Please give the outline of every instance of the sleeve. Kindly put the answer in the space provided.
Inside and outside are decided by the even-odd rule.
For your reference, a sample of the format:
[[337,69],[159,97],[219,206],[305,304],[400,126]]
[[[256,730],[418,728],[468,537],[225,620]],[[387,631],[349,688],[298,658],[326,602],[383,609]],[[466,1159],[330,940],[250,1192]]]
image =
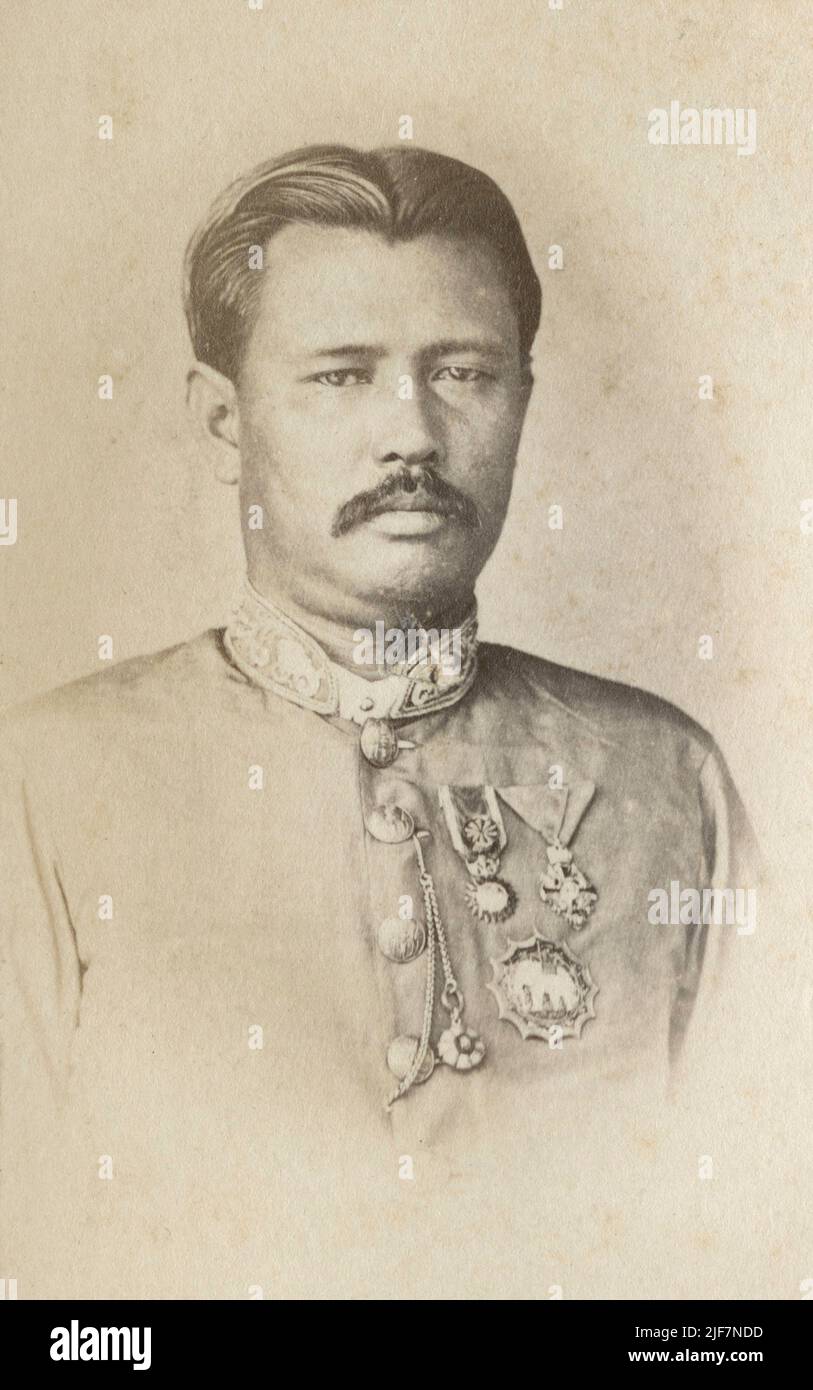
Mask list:
[[[710,1020],[717,1016],[729,980],[736,943],[755,934],[761,888],[766,878],[760,852],[744,806],[719,749],[713,744],[703,762],[699,776],[702,835],[700,880],[695,886],[702,894],[712,889],[711,920],[687,929],[685,963],[676,998],[670,1042],[673,1063],[682,1058],[687,1038],[690,1051],[703,1046],[702,1038],[709,1034]],[[713,918],[716,903],[721,918]]]
[[4,1277],[17,1280],[19,1297],[31,1296],[30,1263],[25,1251],[39,1238],[47,1259],[47,1193],[57,1190],[60,1159],[60,1131],[67,1094],[71,1049],[78,1016],[81,976],[74,932],[61,886],[58,856],[42,813],[43,799],[37,796],[4,730],[0,738],[0,1243]]

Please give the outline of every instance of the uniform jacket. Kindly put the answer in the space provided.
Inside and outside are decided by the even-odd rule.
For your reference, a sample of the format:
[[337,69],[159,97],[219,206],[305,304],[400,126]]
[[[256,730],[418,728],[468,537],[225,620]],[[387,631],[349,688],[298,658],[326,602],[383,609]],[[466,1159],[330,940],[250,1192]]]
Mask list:
[[[23,1296],[118,1293],[238,1297],[254,1286],[300,1296],[322,1268],[333,1233],[351,1287],[369,1295],[370,1250],[382,1247],[370,1200],[391,1213],[393,1165],[408,1161],[465,1186],[467,1166],[521,1131],[542,1151],[572,1114],[581,1142],[596,1142],[626,1095],[664,1094],[725,958],[728,927],[651,924],[648,916],[651,889],[752,883],[753,844],[741,804],[711,737],[678,710],[651,695],[484,642],[464,694],[394,721],[402,747],[385,767],[367,761],[354,719],[317,712],[325,669],[307,641],[314,667],[297,665],[296,630],[279,680],[254,679],[250,631],[232,641],[220,629],[71,684],[6,715],[3,721],[3,1111],[7,1226]],[[466,1025],[486,1050],[478,1065],[460,1069],[437,1058],[433,1073],[388,1106],[398,1083],[386,1062],[394,1038],[419,1037],[426,1019],[428,950],[400,962],[382,951],[382,922],[426,921],[414,839],[388,840],[373,832],[404,812],[420,832]],[[458,831],[483,807],[484,788],[497,808],[502,837],[497,875],[517,901],[503,921],[475,915],[469,903],[476,883],[443,806],[461,809]],[[526,1037],[493,987],[512,944],[546,941],[547,971],[513,981],[532,1019],[538,979],[546,1008],[582,1011],[574,1032]],[[552,843],[564,847],[594,896],[584,922],[575,925],[539,894]],[[439,953],[429,1029],[431,1053],[450,1022]]]

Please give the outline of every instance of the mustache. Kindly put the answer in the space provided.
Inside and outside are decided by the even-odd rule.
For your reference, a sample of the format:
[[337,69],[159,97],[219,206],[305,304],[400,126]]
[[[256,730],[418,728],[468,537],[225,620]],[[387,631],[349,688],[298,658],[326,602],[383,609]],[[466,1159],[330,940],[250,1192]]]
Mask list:
[[357,525],[393,507],[399,501],[418,496],[429,504],[426,509],[456,519],[473,530],[481,527],[481,519],[473,501],[429,469],[424,467],[419,474],[401,471],[388,475],[375,488],[357,495],[341,506],[331,528],[332,537],[340,537]]

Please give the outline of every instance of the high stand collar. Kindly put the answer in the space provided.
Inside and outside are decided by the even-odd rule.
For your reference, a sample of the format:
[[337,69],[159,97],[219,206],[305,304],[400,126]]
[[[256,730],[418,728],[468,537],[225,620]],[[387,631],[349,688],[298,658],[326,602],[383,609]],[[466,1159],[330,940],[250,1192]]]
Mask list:
[[459,667],[452,671],[447,647],[419,649],[393,673],[367,680],[332,661],[313,637],[255,589],[246,576],[224,633],[225,646],[233,663],[249,680],[296,704],[321,715],[341,717],[361,725],[370,719],[410,719],[454,705],[467,693],[477,675],[477,615],[476,604],[460,626]]

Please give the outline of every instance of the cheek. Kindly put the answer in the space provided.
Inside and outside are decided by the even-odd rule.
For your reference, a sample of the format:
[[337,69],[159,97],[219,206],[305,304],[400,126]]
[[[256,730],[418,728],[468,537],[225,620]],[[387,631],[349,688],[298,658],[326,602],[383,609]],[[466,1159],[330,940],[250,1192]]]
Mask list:
[[270,393],[265,393],[262,398],[250,400],[240,411],[242,443],[253,459],[274,461],[291,453],[295,455],[303,450],[306,431],[293,413],[285,408],[284,402],[276,400]]
[[308,497],[318,502],[318,487],[315,480],[318,470],[318,451],[312,438],[296,417],[264,400],[261,408],[253,408],[241,413],[240,445],[243,477],[247,487],[259,491],[278,504],[283,504],[288,500],[296,504]]
[[298,417],[275,412],[259,415],[255,412],[241,423],[241,508],[244,516],[252,504],[259,503],[265,512],[264,535],[265,544],[278,548],[280,553],[299,556],[321,553],[326,542],[332,546],[331,528],[340,508],[359,487],[344,475],[337,462],[341,455],[335,432],[303,427]]
[[286,472],[290,471],[309,478],[309,486],[330,490],[333,477],[341,472],[342,463],[358,456],[360,447],[370,434],[369,421],[362,411],[347,408],[337,409],[339,402],[327,392],[321,397],[305,396],[295,390],[279,390],[250,394],[240,408],[241,434],[251,458],[284,463]]
[[520,432],[516,410],[506,408],[493,408],[467,420],[457,439],[457,455],[461,481],[473,497],[495,507],[506,504],[510,493]]

